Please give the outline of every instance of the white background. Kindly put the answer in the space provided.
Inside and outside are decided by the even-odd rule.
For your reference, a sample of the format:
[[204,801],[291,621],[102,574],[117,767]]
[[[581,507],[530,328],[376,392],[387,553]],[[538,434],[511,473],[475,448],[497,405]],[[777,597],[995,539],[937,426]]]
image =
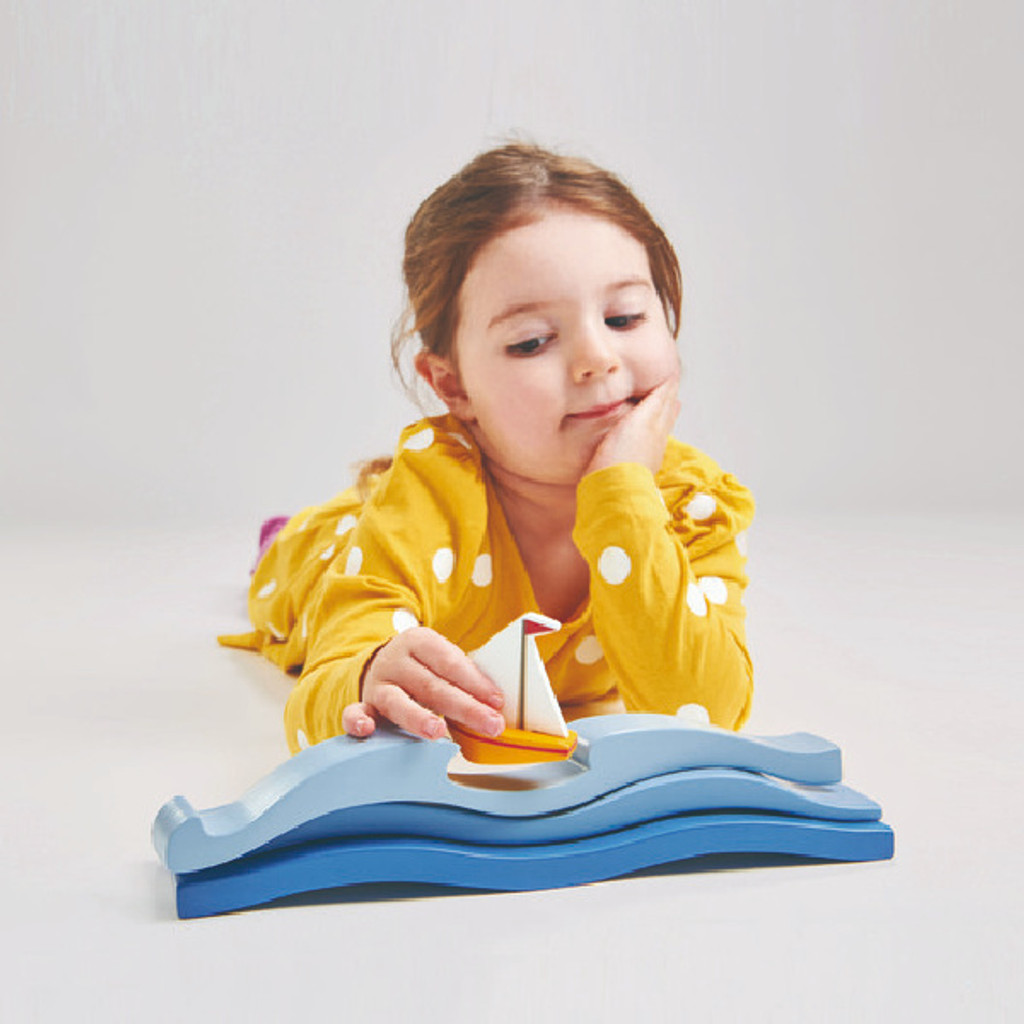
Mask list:
[[[0,521],[4,787],[2,842],[4,1019],[270,1019],[327,1012],[382,1019],[534,1019],[1010,1020],[1021,1014],[1020,781],[1022,507],[1019,302],[1024,168],[1024,9],[1014,2],[455,2],[7,2],[0,5]],[[760,518],[751,535],[750,633],[759,677],[752,731],[816,730],[843,746],[851,784],[879,799],[898,836],[893,863],[668,874],[546,895],[329,903],[180,925],[145,832],[160,802],[182,791],[200,808],[233,799],[285,756],[280,716],[288,682],[268,664],[211,645],[214,633],[243,626],[245,571],[258,521],[340,491],[356,459],[390,450],[401,426],[419,414],[390,375],[387,341],[401,305],[401,234],[418,201],[477,152],[514,135],[587,156],[623,175],[676,242],[684,273],[684,408],[676,434],[708,451],[755,490]]]
[[343,489],[353,460],[392,449],[398,428],[417,414],[390,376],[387,335],[403,304],[399,273],[403,229],[420,200],[477,152],[516,133],[596,160],[625,176],[665,226],[680,254],[686,290],[682,351],[688,370],[679,432],[740,475],[768,510],[1021,509],[1024,487],[1017,451],[1022,421],[1017,391],[1024,364],[1012,303],[1022,269],[1024,146],[1019,52],[1024,16],[1017,3],[745,3],[605,2],[431,3],[6,3],[0,13],[0,329],[4,352],[0,510],[5,520],[208,521],[292,510]]

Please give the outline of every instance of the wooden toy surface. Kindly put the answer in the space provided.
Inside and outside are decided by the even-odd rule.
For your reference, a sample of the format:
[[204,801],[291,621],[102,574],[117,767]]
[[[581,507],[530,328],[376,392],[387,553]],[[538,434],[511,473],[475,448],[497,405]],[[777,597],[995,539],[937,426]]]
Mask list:
[[520,768],[503,776],[503,789],[471,788],[453,781],[446,772],[457,748],[449,741],[426,742],[384,725],[371,740],[361,741],[346,736],[331,738],[292,757],[232,804],[197,812],[183,796],[175,797],[161,808],[153,827],[153,842],[163,863],[175,873],[197,870],[236,859],[335,811],[386,803],[432,804],[512,817],[547,815],[577,807],[643,780],[688,769],[725,766],[816,787],[837,783],[841,777],[840,750],[822,738],[802,733],[779,737],[754,737],[713,728],[691,726],[673,717],[654,715],[613,715],[580,720],[573,724],[580,740],[575,755],[567,761]]
[[523,891],[583,884],[615,877],[652,866],[707,855],[725,853],[767,853],[846,861],[887,859],[893,855],[892,829],[880,822],[838,822],[753,814],[680,815],[567,842],[530,845],[486,846],[435,839],[384,837],[307,844],[250,857],[177,878],[177,906],[181,918],[207,916],[261,905],[283,897],[364,883],[403,881],[491,890]]
[[328,812],[264,844],[260,851],[301,843],[367,835],[402,835],[444,838],[481,844],[530,843],[565,841],[674,814],[741,809],[843,821],[871,821],[880,818],[881,808],[872,800],[840,784],[811,788],[736,769],[691,769],[640,780],[566,811],[524,817],[483,813],[453,806],[399,802],[352,806]]
[[718,853],[782,854],[833,860],[872,860],[892,857],[893,835],[876,802],[842,785],[839,748],[820,737],[800,733],[779,737],[753,737],[657,715],[615,715],[576,721],[579,745],[570,760],[503,769],[448,771],[458,750],[450,741],[425,742],[384,724],[369,741],[337,736],[290,758],[233,804],[197,812],[184,797],[175,797],[160,810],[153,827],[153,842],[164,864],[175,873],[179,916],[205,916],[263,904],[285,896],[369,882],[409,882],[497,890],[538,889],[606,879],[658,864]]

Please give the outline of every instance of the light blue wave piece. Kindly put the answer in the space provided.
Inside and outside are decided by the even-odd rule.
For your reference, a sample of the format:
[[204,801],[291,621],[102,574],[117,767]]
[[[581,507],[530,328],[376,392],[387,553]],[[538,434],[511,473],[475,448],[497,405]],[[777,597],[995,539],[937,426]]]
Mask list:
[[279,898],[364,883],[422,883],[501,891],[524,891],[584,884],[616,877],[641,869],[710,854],[778,854],[839,861],[887,860],[893,853],[893,831],[882,822],[839,822],[780,816],[709,814],[658,819],[632,828],[568,842],[522,846],[480,846],[437,839],[381,838],[314,843],[248,857],[239,861],[177,877],[177,909],[181,918],[203,917],[262,905]]
[[265,844],[258,852],[299,844],[352,837],[380,836],[429,837],[482,844],[505,845],[564,841],[629,827],[657,818],[686,813],[729,810],[775,813],[834,820],[859,821],[878,820],[882,814],[878,804],[844,785],[810,787],[737,769],[689,769],[635,782],[576,807],[549,814],[525,817],[511,817],[431,804],[385,803],[348,807],[322,815]]
[[506,817],[530,817],[560,813],[646,779],[694,768],[729,767],[769,775],[803,785],[822,786],[837,783],[841,775],[840,749],[827,741],[803,732],[779,737],[756,737],[714,728],[696,727],[668,715],[616,715],[583,719],[572,724],[579,736],[578,750],[570,761],[533,766],[502,775],[503,790],[475,788],[450,780],[446,768],[458,749],[448,740],[427,742],[383,725],[368,741],[335,736],[289,759],[232,804],[197,812],[183,796],[175,797],[161,808],[153,825],[153,843],[163,863],[177,875],[236,860],[314,820],[344,809],[387,803],[434,804]]

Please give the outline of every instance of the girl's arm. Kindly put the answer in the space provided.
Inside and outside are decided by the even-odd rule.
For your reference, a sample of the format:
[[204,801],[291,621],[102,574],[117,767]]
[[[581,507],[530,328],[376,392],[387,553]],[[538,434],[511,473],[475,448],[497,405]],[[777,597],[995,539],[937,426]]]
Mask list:
[[714,724],[737,729],[748,716],[752,687],[752,668],[746,644],[742,595],[747,581],[736,535],[748,524],[753,505],[744,489],[727,477],[699,491],[682,489],[680,502],[669,510],[649,469],[634,463],[623,463],[586,476],[579,487],[577,524],[573,537],[591,568],[591,601],[595,631],[628,710],[673,714],[681,705],[696,703],[705,706]]
[[362,737],[373,732],[377,719],[385,718],[418,735],[433,739],[444,731],[442,716],[448,716],[485,735],[496,735],[503,727],[500,690],[457,645],[444,637],[454,595],[477,590],[471,581],[474,553],[486,536],[487,510],[476,454],[466,444],[453,420],[437,417],[404,430],[393,464],[336,548],[332,546],[317,585],[305,601],[301,613],[302,632],[307,636],[302,674],[286,706],[286,729],[291,749],[346,731]]
[[[381,717],[429,740],[445,734],[443,716],[449,716],[486,735],[497,735],[505,725],[498,710],[504,698],[498,688],[458,646],[433,629],[418,625],[423,605],[412,590],[391,580],[346,571],[343,564],[328,569],[309,615],[309,646],[306,664],[289,698],[285,711],[286,731],[293,750],[343,732],[368,737]],[[371,547],[366,530],[360,538],[365,547]]]
[[752,688],[752,666],[747,649],[742,594],[747,582],[737,536],[749,524],[754,507],[748,491],[698,453],[668,481],[664,495],[653,474],[662,467],[668,433],[678,411],[674,379],[653,390],[603,441],[578,489],[574,540],[590,566],[594,628],[628,710],[673,713],[683,704],[697,703],[706,707],[713,723],[737,729],[748,715]]

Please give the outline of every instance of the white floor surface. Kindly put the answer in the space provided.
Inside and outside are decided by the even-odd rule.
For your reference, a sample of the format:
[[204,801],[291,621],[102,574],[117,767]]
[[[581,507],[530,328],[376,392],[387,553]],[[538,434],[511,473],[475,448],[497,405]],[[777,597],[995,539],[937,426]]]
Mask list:
[[280,715],[290,681],[267,662],[216,646],[214,634],[244,627],[244,591],[254,529],[96,534],[8,531],[0,544],[3,687],[0,885],[2,889],[0,1019],[7,1021],[379,1020],[384,1021],[1016,1021],[1024,1019],[1021,791],[1024,670],[1024,536],[1019,519],[772,520],[764,515],[751,532],[750,634],[758,686],[750,733],[816,732],[843,747],[846,783],[878,800],[897,836],[894,861],[868,864],[684,867],[567,890],[526,894],[428,895],[373,891],[182,923],[174,915],[172,880],[149,846],[149,824],[162,801],[180,792],[199,808],[229,802],[286,757]]

